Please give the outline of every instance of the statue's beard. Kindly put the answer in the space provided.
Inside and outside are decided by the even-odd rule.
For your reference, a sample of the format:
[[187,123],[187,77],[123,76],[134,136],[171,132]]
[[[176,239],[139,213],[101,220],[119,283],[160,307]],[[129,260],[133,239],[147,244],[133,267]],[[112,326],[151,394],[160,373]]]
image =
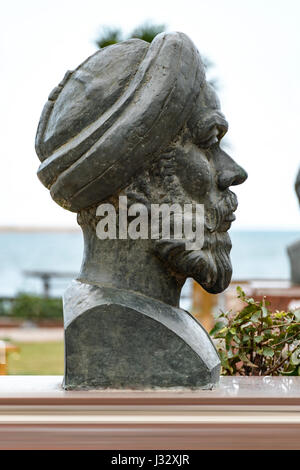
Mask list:
[[173,272],[178,273],[185,277],[191,277],[203,287],[208,292],[216,294],[225,290],[228,286],[231,280],[232,272],[232,267],[230,258],[231,242],[229,235],[226,230],[230,227],[230,223],[226,222],[226,218],[237,208],[237,201],[235,196],[232,192],[228,192],[225,198],[221,201],[219,205],[210,211],[206,219],[204,231],[204,243],[201,250],[186,250],[186,240],[176,240],[172,239],[166,240],[157,240],[155,243],[155,252],[162,261],[166,263]]
[[171,271],[178,273],[186,277],[191,277],[203,287],[207,292],[214,293],[219,293],[225,290],[231,281],[232,269],[230,258],[231,242],[228,233],[224,232],[222,233],[207,233],[205,237],[205,241],[201,250],[187,251],[185,245],[185,241],[169,240],[161,240],[156,242],[155,250],[157,254],[162,261],[166,262]]

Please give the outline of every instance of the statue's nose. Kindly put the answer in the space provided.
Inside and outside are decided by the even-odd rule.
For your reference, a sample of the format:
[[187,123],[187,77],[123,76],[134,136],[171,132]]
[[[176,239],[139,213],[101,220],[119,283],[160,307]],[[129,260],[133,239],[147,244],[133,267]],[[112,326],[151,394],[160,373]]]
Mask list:
[[246,180],[248,176],[246,171],[233,160],[228,154],[221,150],[220,152],[215,160],[216,167],[218,178],[218,185],[220,189],[224,190],[233,185],[237,185],[241,184]]

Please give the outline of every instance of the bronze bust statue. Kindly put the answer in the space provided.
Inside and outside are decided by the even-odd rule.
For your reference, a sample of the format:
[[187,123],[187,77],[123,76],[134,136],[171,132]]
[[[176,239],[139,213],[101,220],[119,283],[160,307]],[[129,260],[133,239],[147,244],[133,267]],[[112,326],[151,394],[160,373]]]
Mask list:
[[[64,297],[65,347],[65,374],[64,385],[66,389],[95,388],[149,388],[192,387],[211,388],[219,381],[220,361],[209,335],[191,315],[179,308],[180,291],[187,277],[192,277],[210,293],[222,292],[230,283],[232,272],[230,258],[231,243],[228,233],[237,205],[236,195],[228,188],[244,182],[248,175],[219,145],[228,127],[214,90],[206,81],[204,67],[197,49],[185,33],[160,33],[151,44],[135,39],[104,48],[92,55],[73,72],[68,72],[61,83],[52,91],[42,113],[36,137],[36,150],[41,162],[38,172],[39,179],[50,191],[52,198],[64,208],[77,213],[84,238],[84,254],[80,274],[67,290]],[[200,249],[187,250],[185,238],[134,236],[100,237],[97,228],[103,212],[99,211],[99,204],[115,209],[116,232],[120,233],[120,200],[136,206],[139,212],[152,206],[198,204],[204,208],[203,239]],[[127,225],[134,214],[128,212]],[[175,222],[171,217],[171,233]]]
[[[290,279],[292,284],[299,285],[300,283],[300,240],[297,240],[287,246],[287,253],[289,258],[290,268]],[[294,187],[299,204],[300,202],[300,170],[299,168],[296,178]]]

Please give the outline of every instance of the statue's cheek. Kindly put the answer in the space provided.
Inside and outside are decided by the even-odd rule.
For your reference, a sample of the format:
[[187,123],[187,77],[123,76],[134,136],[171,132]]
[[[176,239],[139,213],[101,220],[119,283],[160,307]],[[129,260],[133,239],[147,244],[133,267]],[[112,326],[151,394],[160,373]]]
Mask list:
[[204,153],[196,148],[191,151],[182,153],[178,159],[178,176],[183,188],[187,194],[194,202],[203,203],[205,198],[212,188],[212,171],[209,163]]

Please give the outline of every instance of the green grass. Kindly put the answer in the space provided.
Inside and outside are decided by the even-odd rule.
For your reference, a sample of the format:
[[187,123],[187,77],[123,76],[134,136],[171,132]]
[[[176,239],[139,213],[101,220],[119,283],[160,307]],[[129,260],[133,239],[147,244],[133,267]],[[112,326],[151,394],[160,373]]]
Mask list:
[[40,343],[36,342],[28,343],[13,343],[21,349],[18,353],[10,353],[8,357],[8,375],[62,375],[64,370],[64,346],[62,341],[60,342],[48,342]]

